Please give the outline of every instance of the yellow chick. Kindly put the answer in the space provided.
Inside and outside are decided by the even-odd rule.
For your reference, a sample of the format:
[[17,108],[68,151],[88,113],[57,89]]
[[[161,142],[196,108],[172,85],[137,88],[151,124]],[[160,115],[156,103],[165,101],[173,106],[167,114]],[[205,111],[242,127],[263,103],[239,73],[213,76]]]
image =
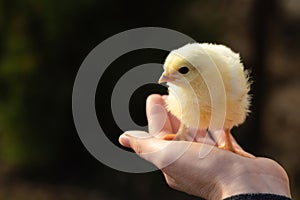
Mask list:
[[[232,127],[237,126],[244,122],[246,117],[249,112],[250,98],[248,93],[250,89],[248,74],[240,60],[240,56],[229,48],[223,45],[210,44],[206,43],[194,43],[188,44],[178,49],[171,51],[167,57],[164,64],[164,71],[158,82],[161,83],[166,82],[168,86],[169,94],[166,100],[166,106],[169,111],[181,121],[181,125],[176,135],[170,133],[163,138],[167,140],[187,140],[187,128],[195,128],[199,130],[207,130],[211,122],[213,109],[218,113],[223,114],[224,118],[221,129],[223,129],[225,134],[225,145],[219,148],[221,148],[238,153],[234,148],[231,142],[230,135],[230,131]],[[223,88],[224,93],[213,95],[211,88]],[[223,111],[218,111],[218,105],[225,105]],[[220,81],[214,81],[219,77]],[[213,97],[219,97],[214,99],[212,104]]]

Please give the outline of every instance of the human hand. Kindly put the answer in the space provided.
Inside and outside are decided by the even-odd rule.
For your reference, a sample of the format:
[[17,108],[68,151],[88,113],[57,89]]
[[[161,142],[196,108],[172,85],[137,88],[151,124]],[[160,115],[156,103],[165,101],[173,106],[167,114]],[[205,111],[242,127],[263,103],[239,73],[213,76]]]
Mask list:
[[[175,189],[200,197],[207,199],[223,199],[234,195],[254,193],[267,193],[280,195],[290,197],[289,181],[285,170],[277,163],[271,159],[257,157],[247,158],[219,148],[215,147],[215,142],[206,137],[204,133],[197,132],[196,139],[197,142],[179,141],[167,141],[159,138],[163,135],[169,133],[175,133],[179,126],[179,121],[164,109],[164,97],[157,95],[151,95],[147,100],[147,115],[150,134],[142,131],[129,131],[120,136],[120,143],[125,146],[133,149],[140,156],[157,166],[163,173],[169,186]],[[234,145],[241,151],[243,150],[231,136]],[[199,157],[199,152],[207,152],[207,156]],[[218,143],[224,142],[224,138],[220,137]]]

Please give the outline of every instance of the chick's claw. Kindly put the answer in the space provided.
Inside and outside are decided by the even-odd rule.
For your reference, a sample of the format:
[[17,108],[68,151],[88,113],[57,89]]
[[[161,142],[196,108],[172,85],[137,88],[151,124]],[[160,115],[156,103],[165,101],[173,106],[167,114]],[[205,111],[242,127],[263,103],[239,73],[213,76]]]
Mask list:
[[233,153],[237,153],[238,152],[234,149],[236,148],[231,147],[233,148],[228,148],[228,146],[226,145],[221,145],[217,147],[220,149],[221,149],[233,152]]
[[222,145],[217,147],[220,149],[221,149],[233,152],[234,153],[247,158],[254,158],[254,156],[246,152],[245,152],[242,150],[237,149],[232,146],[232,148],[228,148],[228,145]]
[[176,134],[167,134],[163,136],[163,139],[166,140],[174,140],[176,136]]

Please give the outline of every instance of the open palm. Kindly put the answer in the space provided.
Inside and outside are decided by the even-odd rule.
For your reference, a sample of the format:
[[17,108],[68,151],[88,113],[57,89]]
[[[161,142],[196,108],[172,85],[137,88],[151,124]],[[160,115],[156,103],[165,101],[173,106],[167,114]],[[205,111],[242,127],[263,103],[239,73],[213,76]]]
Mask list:
[[[205,132],[196,131],[190,130],[196,133],[191,135],[192,142],[184,141],[167,141],[160,138],[165,134],[175,133],[179,126],[180,122],[173,116],[165,110],[164,103],[164,97],[159,95],[151,95],[147,100],[147,114],[149,129],[149,133],[138,131],[129,131],[120,136],[120,143],[125,146],[131,148],[143,158],[156,165],[163,173],[169,186],[175,189],[200,197],[208,199],[223,199],[234,195],[252,193],[268,193],[281,195],[290,197],[289,182],[286,172],[277,162],[267,158],[254,157],[243,150],[237,143],[231,135],[231,138],[233,143],[237,148],[250,156],[251,158],[244,157],[226,150],[220,149],[215,146],[216,142],[208,137]],[[224,142],[221,133],[216,141],[220,144]],[[206,156],[199,157],[199,151],[207,152]],[[177,157],[178,151],[185,148],[184,153]],[[186,148],[187,144],[190,145]]]

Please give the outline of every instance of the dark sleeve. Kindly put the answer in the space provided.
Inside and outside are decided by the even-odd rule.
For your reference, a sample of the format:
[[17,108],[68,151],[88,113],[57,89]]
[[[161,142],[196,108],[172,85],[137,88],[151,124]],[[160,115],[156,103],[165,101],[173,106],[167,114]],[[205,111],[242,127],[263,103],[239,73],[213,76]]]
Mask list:
[[233,196],[225,199],[223,200],[290,200],[292,199],[284,196],[283,196],[271,194],[242,194],[240,195]]

